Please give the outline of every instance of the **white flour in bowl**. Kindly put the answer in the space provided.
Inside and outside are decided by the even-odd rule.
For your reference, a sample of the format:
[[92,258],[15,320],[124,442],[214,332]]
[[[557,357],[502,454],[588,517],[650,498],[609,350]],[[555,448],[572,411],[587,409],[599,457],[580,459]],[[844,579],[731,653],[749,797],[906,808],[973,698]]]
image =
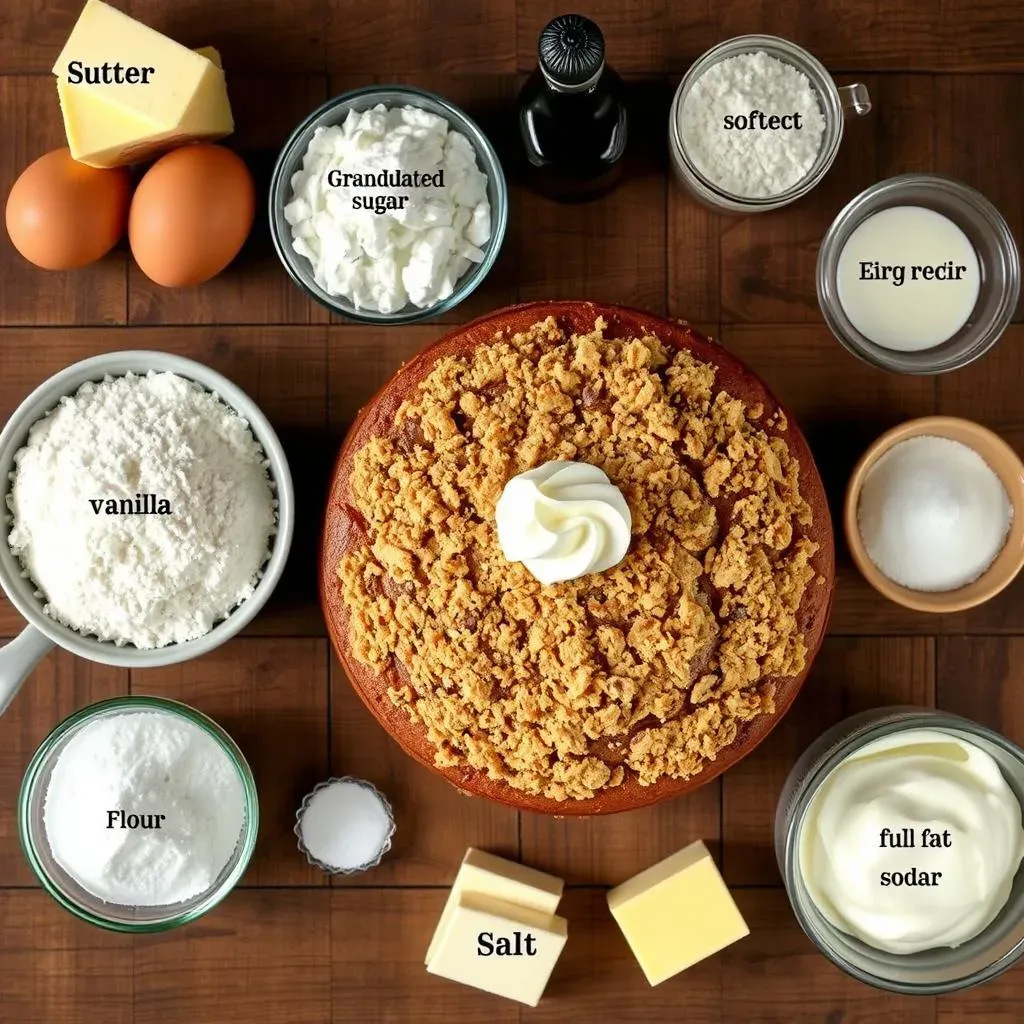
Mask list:
[[129,375],[86,384],[31,428],[26,446],[17,452],[8,505],[14,521],[8,538],[11,549],[45,599],[45,613],[79,632],[121,645],[152,648],[201,637],[254,592],[276,525],[276,508],[264,454],[245,419],[199,385],[169,372]]
[[54,860],[89,892],[107,902],[127,906],[161,906],[177,903],[208,891],[231,860],[245,824],[245,793],[236,769],[222,747],[200,727],[176,715],[160,711],[142,711],[102,717],[87,723],[72,737],[58,757],[47,787],[44,808],[44,829]]

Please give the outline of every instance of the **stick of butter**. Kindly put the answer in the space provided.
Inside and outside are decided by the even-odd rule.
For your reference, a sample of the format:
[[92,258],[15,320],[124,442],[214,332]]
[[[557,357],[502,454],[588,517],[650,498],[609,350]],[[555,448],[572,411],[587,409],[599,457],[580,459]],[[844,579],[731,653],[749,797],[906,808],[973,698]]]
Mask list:
[[548,915],[555,914],[564,888],[563,879],[471,847],[467,850],[426,955],[425,962],[429,966],[440,939],[463,891],[491,897]]
[[96,167],[112,167],[149,159],[181,144],[219,139],[231,133],[234,126],[219,57],[215,50],[192,51],[99,0],[88,0],[53,69],[69,147],[73,158]]
[[749,930],[704,843],[699,840],[689,846],[630,879],[607,894],[609,907],[650,984],[655,986],[749,934]]
[[567,922],[561,917],[512,904],[489,896],[462,891],[437,940],[427,969],[430,973],[532,1006],[538,1004],[567,939]]

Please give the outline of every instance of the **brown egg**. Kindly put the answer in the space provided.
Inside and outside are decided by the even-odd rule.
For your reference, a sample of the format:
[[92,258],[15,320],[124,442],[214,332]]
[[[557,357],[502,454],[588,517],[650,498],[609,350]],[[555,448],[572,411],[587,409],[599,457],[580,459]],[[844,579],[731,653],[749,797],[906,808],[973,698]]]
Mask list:
[[131,186],[130,174],[126,168],[100,169],[75,161],[66,147],[47,153],[28,166],[14,183],[6,203],[6,228],[14,246],[25,259],[44,269],[63,270],[84,266],[99,259],[115,245],[124,232],[128,215]]
[[159,159],[140,180],[130,207],[128,230],[132,253],[142,271],[153,281],[169,288],[200,284],[221,272],[239,252],[251,228],[255,209],[255,188],[250,172],[241,158],[224,147],[200,143],[177,149]]

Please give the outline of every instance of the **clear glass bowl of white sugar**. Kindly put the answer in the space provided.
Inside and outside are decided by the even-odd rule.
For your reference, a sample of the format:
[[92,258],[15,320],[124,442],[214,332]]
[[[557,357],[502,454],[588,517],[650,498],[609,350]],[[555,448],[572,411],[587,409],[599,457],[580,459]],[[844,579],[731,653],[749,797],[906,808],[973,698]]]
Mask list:
[[[502,166],[492,143],[476,123],[457,106],[442,97],[420,88],[397,86],[369,86],[339,95],[312,112],[294,131],[282,148],[273,172],[269,194],[269,219],[272,240],[279,259],[293,282],[310,297],[333,312],[353,321],[382,325],[410,324],[441,315],[457,306],[478,287],[489,274],[501,250],[508,221],[508,189]],[[410,301],[391,311],[385,313],[365,305],[358,305],[343,294],[333,294],[317,281],[312,261],[294,250],[293,228],[284,211],[294,201],[293,179],[301,169],[309,147],[318,130],[343,125],[350,112],[366,112],[380,104],[388,110],[410,107],[444,118],[451,131],[461,134],[471,145],[478,170],[485,175],[490,224],[490,235],[481,247],[483,255],[460,274],[449,296],[421,307]],[[401,266],[393,265],[379,270],[382,281],[402,272]],[[394,265],[390,245],[384,254],[387,262]],[[382,222],[392,219],[385,213],[373,219]],[[448,197],[452,189],[449,181],[443,194]],[[349,201],[338,194],[338,203]],[[327,238],[324,246],[336,244]],[[390,193],[407,190],[390,188]],[[325,194],[328,203],[335,197]]]
[[[50,896],[79,919],[108,930],[129,933],[161,932],[184,925],[206,914],[229,894],[244,874],[255,848],[259,825],[258,797],[255,780],[246,759],[228,733],[210,718],[184,703],[152,696],[121,696],[89,705],[62,721],[39,746],[24,775],[18,804],[18,827],[22,848],[33,872]],[[136,906],[106,901],[88,890],[60,863],[48,839],[45,819],[47,795],[59,761],[71,742],[99,723],[108,723],[116,717],[141,713],[160,715],[200,737],[222,753],[237,776],[237,790],[244,804],[244,818],[234,849],[210,886],[184,900],[164,905]],[[86,844],[90,837],[82,835],[81,842]],[[189,779],[188,784],[194,786],[197,780]]]

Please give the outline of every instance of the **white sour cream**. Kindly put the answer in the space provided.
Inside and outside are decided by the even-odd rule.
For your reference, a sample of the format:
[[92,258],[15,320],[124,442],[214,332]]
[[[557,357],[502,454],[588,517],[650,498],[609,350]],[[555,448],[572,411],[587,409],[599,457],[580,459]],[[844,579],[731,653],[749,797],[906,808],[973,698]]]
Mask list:
[[977,747],[945,732],[915,729],[871,742],[841,762],[813,796],[800,834],[800,870],[809,894],[823,915],[837,928],[876,948],[901,955],[939,947],[957,947],[979,933],[995,918],[1007,900],[1024,851],[1021,807],[992,757]]
[[625,557],[631,537],[631,514],[621,492],[600,469],[584,462],[550,461],[537,468],[522,473],[507,482],[496,507],[496,521],[499,543],[508,561],[521,561],[536,579],[545,584],[570,580],[613,567]]

